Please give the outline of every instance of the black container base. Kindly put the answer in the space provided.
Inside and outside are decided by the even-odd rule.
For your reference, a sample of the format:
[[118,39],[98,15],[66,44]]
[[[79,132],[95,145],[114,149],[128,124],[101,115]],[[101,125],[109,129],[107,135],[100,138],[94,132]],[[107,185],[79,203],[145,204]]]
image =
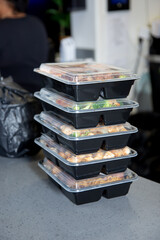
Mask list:
[[[100,200],[102,196],[108,199],[118,197],[124,196],[128,193],[130,186],[132,182],[127,182],[129,183],[124,183],[110,186],[106,187],[102,187],[102,188],[85,191],[79,192],[69,192],[62,187],[60,187],[56,182],[56,185],[64,194],[64,195],[74,203],[77,205],[88,203],[95,202]],[[52,182],[55,182],[52,178],[49,177],[49,180],[50,178]]]
[[120,81],[114,82],[116,81],[110,82],[106,82],[87,84],[71,85],[67,84],[54,80],[53,80],[51,85],[49,86],[51,87],[62,93],[66,94],[75,101],[79,102],[84,101],[96,101],[99,97],[100,96],[106,99],[110,99],[125,98],[127,97],[132,86],[135,80],[130,80]]
[[103,111],[80,113],[76,112],[77,113],[68,112],[64,111],[49,104],[41,100],[42,106],[44,111],[52,111],[56,116],[61,117],[67,122],[72,125],[77,129],[83,128],[87,128],[96,127],[100,121],[103,121],[106,126],[109,125],[123,124],[124,123],[128,120],[130,112],[132,111],[133,107],[128,108],[124,108],[120,109]]

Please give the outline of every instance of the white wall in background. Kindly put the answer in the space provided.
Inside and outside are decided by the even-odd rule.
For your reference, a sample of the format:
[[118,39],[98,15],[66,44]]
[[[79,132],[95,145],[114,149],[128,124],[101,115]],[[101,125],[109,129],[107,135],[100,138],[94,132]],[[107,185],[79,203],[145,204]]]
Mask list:
[[93,5],[94,0],[87,0],[86,3],[86,8],[85,10],[77,11],[71,13],[71,27],[72,37],[75,39],[77,48],[90,49],[94,49],[95,45],[95,34],[94,15],[94,3]]
[[107,12],[107,0],[86,0],[87,5],[87,9],[83,11],[72,12],[71,17],[71,29],[72,35],[75,40],[77,48],[94,49],[95,53],[96,61],[103,62],[127,68],[133,70],[135,65],[137,49],[137,45],[138,37],[140,30],[153,20],[155,18],[159,16],[160,18],[160,0],[130,0],[131,4],[131,7],[129,11],[123,11]]
[[[106,32],[107,34],[106,25],[106,2],[105,0],[101,0],[100,2],[96,0],[93,0],[94,6],[94,12],[95,18],[94,16],[95,32],[95,55],[96,61],[101,62],[102,62],[103,56],[105,55],[104,50],[106,51],[106,45],[107,47],[106,40]],[[104,48],[105,45],[105,50]]]
[[131,46],[129,50],[130,54],[129,65],[131,68],[135,63],[137,46],[137,42],[138,36],[142,28],[149,25],[155,18],[160,17],[160,1],[158,0],[140,0],[142,1],[136,0],[132,0],[131,3],[131,11],[129,17],[129,27],[128,29]]
[[104,40],[105,39],[103,47],[104,49],[102,57],[103,57],[102,61],[112,65],[114,65],[122,67],[126,67],[128,63],[130,55],[129,51],[130,45],[130,41],[128,29],[129,27],[129,12],[127,11],[116,12],[111,12],[107,14],[104,20],[106,24],[105,25],[106,30],[104,35],[103,36]]
[[159,16],[160,18],[160,1],[158,0],[148,0],[148,18],[150,22],[154,20],[155,18],[155,17]]

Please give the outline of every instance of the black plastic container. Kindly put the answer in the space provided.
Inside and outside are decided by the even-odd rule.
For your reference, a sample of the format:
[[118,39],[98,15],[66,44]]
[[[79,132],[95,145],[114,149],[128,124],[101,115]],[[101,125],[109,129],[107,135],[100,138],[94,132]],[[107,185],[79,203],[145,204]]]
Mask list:
[[62,144],[76,154],[82,154],[96,152],[101,148],[103,148],[107,150],[110,150],[123,148],[126,146],[127,146],[131,133],[115,136],[105,137],[90,139],[85,140],[81,141],[69,140],[60,135],[59,135],[44,127],[42,127],[43,131],[52,138],[52,137],[55,138],[54,135],[56,135],[56,140],[57,138],[58,143]]
[[73,163],[68,161],[60,156],[49,148],[40,143],[38,139],[37,138],[34,142],[42,148],[45,156],[46,157],[58,166],[60,167],[66,172],[72,176],[76,179],[81,179],[85,178],[94,177],[98,175],[101,171],[105,171],[105,173],[109,174],[113,173],[124,172],[127,168],[132,158],[137,156],[137,152],[132,149],[129,155],[120,157],[105,159],[94,161],[89,162]]
[[103,146],[106,150],[117,149],[122,148],[126,146],[131,134],[135,133],[138,131],[136,127],[133,126],[128,123],[116,125],[109,126],[105,126],[101,124],[94,128],[90,128],[76,129],[71,125],[68,124],[60,118],[58,118],[51,112],[41,112],[41,114],[35,115],[34,119],[42,125],[44,133],[47,133],[51,137],[56,138],[57,142],[67,146],[70,150],[76,154],[80,154],[94,152],[98,151]]
[[112,159],[108,159],[107,163],[104,159],[104,162],[99,162],[85,165],[80,165],[76,166],[67,165],[63,162],[57,158],[52,155],[52,154],[45,150],[43,150],[45,157],[46,157],[58,166],[60,167],[66,172],[72,176],[76,179],[80,179],[93,177],[98,176],[99,173],[103,171],[104,171],[108,174],[122,172],[126,170],[131,160],[131,158],[136,156],[136,154],[135,153],[130,156],[126,158]]
[[[129,179],[125,179],[118,181],[101,185],[94,186],[80,189],[72,189],[67,186],[64,182],[59,179],[47,169],[43,166],[42,162],[37,163],[41,169],[46,172],[51,179],[58,184],[60,188],[65,195],[67,197],[74,203],[78,205],[86,203],[93,202],[100,200],[101,196],[103,196],[106,198],[111,198],[123,196],[127,194],[129,190],[130,186],[133,181],[137,179],[138,176],[133,172],[128,169],[128,173],[131,177]],[[72,180],[70,177],[67,179]]]
[[[82,110],[71,110],[67,107],[63,107],[60,105],[51,101],[46,98],[41,96],[39,91],[34,94],[35,98],[36,97],[41,101],[42,105],[44,111],[52,111],[56,116],[60,116],[61,117],[66,121],[71,124],[77,129],[84,128],[96,127],[101,120],[103,120],[104,124],[107,125],[112,125],[125,123],[128,119],[131,111],[132,111],[132,109],[139,106],[136,102],[129,100],[119,100],[123,105],[118,106],[120,107],[111,107],[98,109]],[[65,102],[65,98],[60,97],[60,102],[62,98],[63,103]],[[57,99],[58,98],[59,94],[55,94]],[[66,99],[66,101],[71,102],[70,100]],[[95,104],[97,103],[96,101]]]
[[69,63],[45,63],[41,64],[39,69],[34,69],[34,71],[38,73],[48,77],[49,86],[57,90],[58,91],[66,94],[74,100],[78,102],[83,101],[95,101],[101,96],[106,99],[125,98],[128,96],[130,89],[134,82],[138,77],[137,75],[132,73],[127,70],[104,64],[101,64],[93,62],[89,63],[85,62],[79,62],[77,63],[71,62]]

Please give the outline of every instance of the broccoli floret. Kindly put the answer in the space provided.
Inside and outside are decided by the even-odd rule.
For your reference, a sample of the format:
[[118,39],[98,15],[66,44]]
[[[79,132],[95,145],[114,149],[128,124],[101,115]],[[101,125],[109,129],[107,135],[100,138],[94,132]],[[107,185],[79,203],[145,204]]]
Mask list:
[[120,75],[119,78],[127,78],[127,76],[125,75]]
[[112,106],[112,104],[108,103],[110,102],[106,100],[104,103],[103,108],[107,108]]
[[76,105],[72,108],[75,110],[80,110],[80,106]]
[[72,137],[80,137],[80,133],[79,132],[75,132],[69,135]]
[[83,110],[92,109],[93,109],[93,104],[92,103],[88,103],[83,109],[82,107]]

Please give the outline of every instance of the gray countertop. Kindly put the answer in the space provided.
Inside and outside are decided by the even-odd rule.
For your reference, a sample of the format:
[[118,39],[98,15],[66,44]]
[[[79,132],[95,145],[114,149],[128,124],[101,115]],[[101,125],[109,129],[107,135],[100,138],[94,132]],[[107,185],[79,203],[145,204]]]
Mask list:
[[64,196],[62,192],[49,180],[47,176],[37,165],[38,161],[43,157],[40,152],[37,156],[25,158],[13,159],[0,157],[0,240],[89,240],[108,240],[112,239],[119,240],[160,240],[160,184],[141,178],[132,184],[129,192],[127,196],[111,199],[106,199],[102,197],[100,201],[92,203],[77,206]]

